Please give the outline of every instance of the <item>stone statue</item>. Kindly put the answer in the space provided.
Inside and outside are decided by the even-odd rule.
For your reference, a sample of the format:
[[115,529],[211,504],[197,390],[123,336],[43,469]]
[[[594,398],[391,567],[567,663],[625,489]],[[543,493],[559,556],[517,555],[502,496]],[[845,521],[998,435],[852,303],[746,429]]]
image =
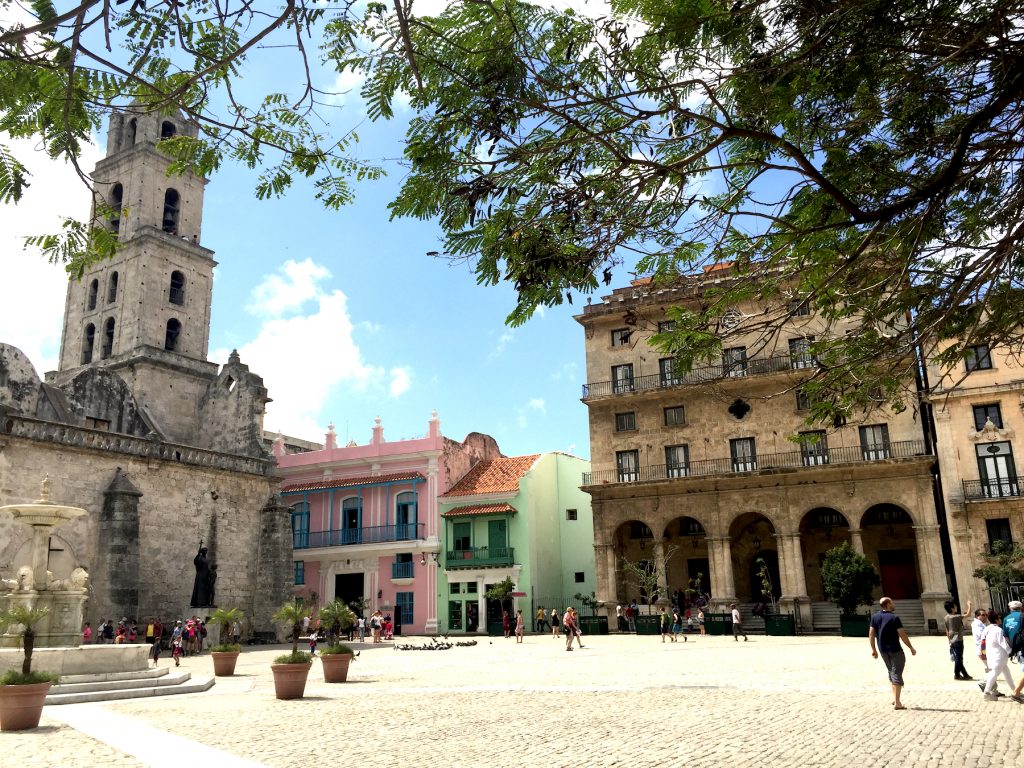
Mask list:
[[23,566],[17,571],[18,591],[33,591],[34,587],[34,578],[32,566]]
[[208,582],[208,595],[209,605],[213,606],[216,604],[215,599],[215,590],[217,575],[217,569],[218,567],[216,563],[212,563],[209,567]]
[[211,585],[209,563],[207,559],[207,548],[200,544],[200,548],[194,559],[195,577],[193,591],[190,603],[190,607],[206,607],[212,605],[210,590]]
[[17,579],[0,579],[0,593],[12,592],[18,590],[19,583]]
[[89,576],[88,571],[84,568],[80,566],[73,570],[69,579],[71,588],[85,590],[88,588]]

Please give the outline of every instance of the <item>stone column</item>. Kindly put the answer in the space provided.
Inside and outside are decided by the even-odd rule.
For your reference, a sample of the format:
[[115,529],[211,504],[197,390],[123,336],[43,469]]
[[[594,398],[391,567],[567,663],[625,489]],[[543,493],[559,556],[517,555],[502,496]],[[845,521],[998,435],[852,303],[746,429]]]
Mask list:
[[[143,495],[131,482],[123,471],[118,468],[112,481],[105,491],[99,526],[99,541],[97,562],[102,564],[102,581],[106,587],[106,605],[99,599],[96,607],[104,615],[108,615],[116,621],[119,617],[138,617],[140,572],[139,531],[139,500]],[[187,568],[183,567],[181,588],[184,592],[182,605],[186,605],[191,592],[194,574],[190,564],[194,552],[190,549]]]
[[605,611],[610,621],[610,626],[614,625],[614,607],[617,603],[617,596],[615,591],[614,548],[611,544],[594,544],[595,556],[595,576],[596,598],[599,602],[604,603]]
[[718,606],[727,605],[732,602],[736,602],[735,585],[731,557],[731,545],[728,536],[706,536],[709,552],[709,562],[712,566],[710,591],[712,595],[712,605]]
[[[783,534],[781,538],[780,547],[786,550],[789,578],[789,583],[786,610],[791,610],[797,618],[800,626],[810,627],[812,623],[811,601],[807,593],[806,578],[800,532]],[[784,587],[782,592],[786,593],[788,589]]]
[[851,546],[858,554],[865,555],[862,534],[862,529],[858,528],[850,528],[849,531],[851,542]]
[[939,534],[939,526],[934,524],[913,526],[917,547],[917,558],[922,580],[922,590],[921,599],[925,620],[935,620],[936,627],[940,626],[945,613],[944,604],[951,596],[946,586]]
[[478,603],[477,630],[477,634],[487,634],[486,599],[484,595],[485,589],[485,581],[483,575],[476,578],[477,586]]
[[668,596],[668,587],[664,546],[665,548],[665,542],[663,538],[655,538],[652,544],[653,549],[655,573],[657,577],[657,582],[658,598],[654,603],[658,605],[666,605],[669,603]]
[[259,516],[260,526],[258,537],[254,578],[256,583],[244,587],[251,589],[252,603],[246,614],[246,624],[250,622],[253,631],[270,631],[281,632],[280,625],[275,625],[271,618],[280,606],[292,599],[294,573],[291,528],[291,510],[280,503],[279,497],[270,494]]

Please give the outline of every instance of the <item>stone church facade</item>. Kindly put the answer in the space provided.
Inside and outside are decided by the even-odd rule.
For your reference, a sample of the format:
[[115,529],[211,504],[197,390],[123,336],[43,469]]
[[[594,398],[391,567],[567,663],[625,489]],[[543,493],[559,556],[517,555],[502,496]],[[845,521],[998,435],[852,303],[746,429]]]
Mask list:
[[[56,531],[51,539],[50,570],[60,577],[78,564],[90,572],[90,597],[85,617],[96,625],[104,618],[173,619],[204,610],[190,610],[195,558],[201,538],[216,568],[215,604],[242,608],[257,630],[271,630],[270,614],[291,595],[292,561],[289,512],[278,503],[274,460],[264,446],[262,424],[268,396],[262,380],[233,353],[222,367],[207,360],[214,261],[212,252],[200,244],[205,179],[191,175],[167,176],[168,159],[155,148],[158,141],[180,132],[194,135],[195,127],[177,116],[128,111],[112,116],[106,154],[94,170],[94,224],[116,231],[121,247],[113,259],[96,264],[68,286],[59,367],[41,380],[28,359],[17,348],[0,343],[0,505],[36,499],[43,476],[50,475],[52,499],[87,509],[88,515]],[[0,515],[0,574],[9,578],[28,556],[29,531]]]

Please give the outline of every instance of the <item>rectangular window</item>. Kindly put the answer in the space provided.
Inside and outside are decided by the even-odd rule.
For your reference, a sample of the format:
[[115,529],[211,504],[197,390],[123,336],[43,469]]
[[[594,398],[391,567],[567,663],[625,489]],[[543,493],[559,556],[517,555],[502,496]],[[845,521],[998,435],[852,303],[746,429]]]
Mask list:
[[966,369],[969,372],[977,370],[992,369],[992,364],[988,345],[975,345],[968,348],[965,359]]
[[467,582],[466,587],[467,587],[466,592],[469,594],[476,594],[478,590],[478,586],[476,582]]
[[670,357],[659,359],[659,368],[660,384],[662,387],[675,386],[683,383],[683,378],[675,373],[675,359]]
[[747,369],[747,355],[745,347],[724,348],[722,356],[723,375],[733,377],[745,376]]
[[453,524],[453,548],[456,550],[468,550],[471,546],[470,542],[471,524],[467,522]]
[[794,317],[803,316],[807,316],[811,314],[808,302],[804,301],[794,301],[789,303],[789,314]]
[[991,421],[996,428],[1002,429],[1003,425],[1000,408],[1000,404],[973,405],[973,411],[975,427],[976,431],[981,431],[984,427],[987,421]]
[[566,509],[566,520],[571,521],[577,521],[578,517],[578,509]]
[[624,364],[611,367],[612,377],[613,393],[617,394],[625,392],[630,392],[634,390],[633,375],[633,364]]
[[1013,455],[1011,443],[1006,441],[976,445],[975,449],[982,489],[985,497],[992,498],[1015,497],[1020,495],[1019,485]]
[[813,367],[816,361],[810,350],[811,345],[814,341],[814,337],[801,337],[788,340],[789,348],[791,369],[801,369]]
[[665,426],[679,426],[685,424],[685,417],[684,406],[680,406],[664,407],[664,422]]
[[869,461],[889,458],[890,454],[889,438],[887,424],[861,426],[859,429],[862,453],[864,460]]
[[575,572],[574,577],[575,583],[584,583],[585,579],[585,572]]
[[812,401],[811,397],[802,389],[797,389],[795,393],[796,405],[796,411],[807,411],[811,409]]
[[688,445],[665,446],[666,473],[668,477],[673,478],[684,477],[688,475],[689,465]]
[[450,583],[449,588],[451,594],[461,594],[461,583],[456,582],[454,583]]
[[799,433],[801,438],[801,450],[802,462],[804,466],[815,466],[828,464],[829,460],[826,435],[825,431],[809,431]]
[[611,347],[617,347],[626,346],[630,344],[631,330],[627,328],[625,329],[615,329],[611,331]]
[[414,578],[414,565],[412,553],[399,553],[395,555],[395,559],[392,565],[392,579],[410,578]]
[[615,414],[615,432],[632,431],[636,430],[636,419],[635,412],[627,412],[625,413],[619,413]]
[[412,624],[414,620],[414,592],[396,592],[395,607],[396,618],[403,626]]
[[986,525],[989,543],[989,552],[994,554],[1000,552],[1012,550],[1013,546],[1013,540],[1010,526],[1010,522],[1008,518],[998,518],[986,520]]
[[294,569],[294,585],[301,586],[305,584],[304,571],[304,561],[293,561]]
[[638,450],[616,451],[616,462],[618,478],[618,482],[634,482],[639,479],[638,456]]
[[740,472],[753,471],[757,469],[755,442],[754,438],[739,438],[730,440],[730,450],[732,462],[732,467],[734,472]]
[[676,322],[671,320],[666,321],[660,321],[658,324],[658,334],[669,333],[675,330]]
[[109,432],[111,424],[110,420],[88,417],[86,417],[86,426],[91,429]]

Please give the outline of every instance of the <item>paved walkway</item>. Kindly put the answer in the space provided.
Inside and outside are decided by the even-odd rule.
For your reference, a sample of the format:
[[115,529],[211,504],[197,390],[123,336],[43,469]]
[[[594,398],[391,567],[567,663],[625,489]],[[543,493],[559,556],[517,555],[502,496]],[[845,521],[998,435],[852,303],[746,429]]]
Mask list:
[[[584,638],[586,648],[567,653],[561,640],[529,635],[521,646],[502,638],[482,639],[477,646],[438,652],[395,651],[390,645],[363,645],[346,684],[325,685],[318,662],[314,664],[303,701],[276,701],[268,664],[281,648],[248,650],[240,657],[236,677],[222,679],[207,693],[108,703],[46,708],[39,730],[0,735],[0,748],[14,765],[71,767],[115,763],[119,766],[179,764],[186,755],[219,768],[321,764],[477,766],[761,766],[984,767],[1022,764],[1004,756],[1018,750],[1024,738],[1024,707],[1006,699],[986,703],[974,683],[954,681],[944,637],[913,638],[919,654],[907,661],[906,711],[894,712],[882,662],[871,659],[866,639],[753,637],[746,643],[722,637],[692,638],[686,643],[662,644],[658,637],[614,636]],[[209,656],[183,661],[200,675],[213,673]],[[969,673],[980,677],[980,662],[967,661]]]

